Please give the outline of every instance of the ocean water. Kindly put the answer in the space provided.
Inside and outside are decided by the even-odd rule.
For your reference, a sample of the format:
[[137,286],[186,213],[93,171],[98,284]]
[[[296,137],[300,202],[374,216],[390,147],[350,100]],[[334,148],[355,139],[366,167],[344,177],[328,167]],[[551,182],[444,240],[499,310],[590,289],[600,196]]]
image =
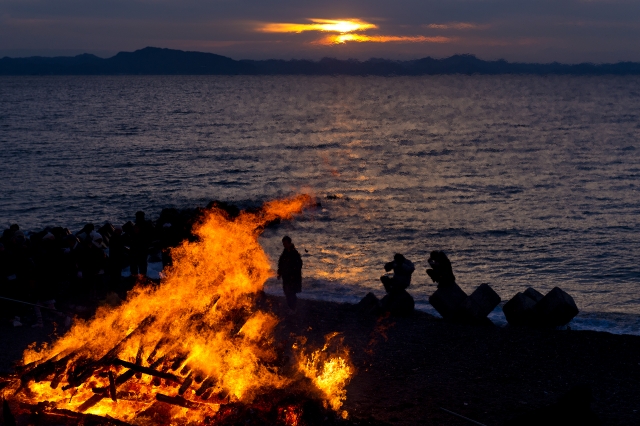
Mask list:
[[[417,265],[410,290],[419,308],[433,313],[427,298],[435,289],[425,271],[430,250],[443,249],[451,260],[458,283],[469,293],[480,283],[489,283],[504,301],[531,285],[543,293],[558,285],[573,296],[582,312],[570,327],[640,335],[640,77],[440,76],[418,77],[240,77],[236,76],[160,77],[117,76],[113,77],[0,77],[0,226],[15,222],[32,231],[48,225],[63,225],[77,231],[85,222],[125,222],[140,208],[154,218],[163,207],[193,207],[217,198],[247,206],[301,192],[313,193],[321,205],[263,235],[261,242],[275,263],[281,249],[280,238],[288,233],[304,257],[304,297],[354,302],[370,291],[382,296],[384,292],[378,279],[395,252],[401,252]],[[490,316],[497,324],[505,324],[499,308]],[[269,292],[279,292],[277,281],[267,282]]]

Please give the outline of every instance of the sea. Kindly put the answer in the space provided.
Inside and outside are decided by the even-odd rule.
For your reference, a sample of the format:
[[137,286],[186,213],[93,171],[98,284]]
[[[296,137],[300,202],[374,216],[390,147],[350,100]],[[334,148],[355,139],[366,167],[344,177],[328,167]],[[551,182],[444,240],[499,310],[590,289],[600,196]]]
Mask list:
[[[370,291],[381,297],[384,293],[379,278],[395,253],[402,253],[416,265],[410,290],[418,309],[437,314],[427,301],[436,288],[425,272],[430,251],[443,250],[451,260],[458,284],[468,293],[486,282],[506,301],[529,286],[545,293],[557,286],[571,294],[581,311],[568,327],[640,336],[640,76],[473,76],[453,75],[408,77],[303,76],[182,76],[0,77],[0,228],[17,222],[24,230],[38,231],[46,226],[65,226],[76,232],[86,223],[124,223],[142,209],[153,220],[163,207],[202,207],[215,198],[249,208],[273,199],[303,193],[312,194],[319,205],[262,234],[261,243],[275,266],[284,234],[290,235],[304,259],[302,298],[354,303]],[[498,326],[506,325],[500,306],[489,316]],[[278,282],[271,278],[266,285],[267,292],[281,293]]]

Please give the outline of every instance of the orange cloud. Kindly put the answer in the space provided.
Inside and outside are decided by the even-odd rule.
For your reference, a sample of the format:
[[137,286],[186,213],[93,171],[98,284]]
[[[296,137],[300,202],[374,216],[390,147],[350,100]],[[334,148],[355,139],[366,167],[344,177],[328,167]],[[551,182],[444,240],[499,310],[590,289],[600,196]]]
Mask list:
[[374,24],[362,21],[358,19],[335,20],[321,19],[308,19],[311,23],[306,24],[288,23],[267,23],[260,26],[256,29],[257,31],[271,33],[299,33],[307,31],[315,31],[345,33],[350,33],[356,31],[365,31],[369,29],[374,29],[379,28]]
[[398,42],[421,43],[448,43],[454,41],[454,38],[439,36],[432,37],[422,36],[389,36],[385,35],[371,36],[359,34],[341,34],[337,35],[331,35],[323,38],[314,43],[316,44],[329,45],[344,44],[348,42],[364,42],[377,43]]
[[366,35],[362,33],[368,30],[377,29],[377,25],[358,19],[332,20],[326,19],[308,19],[309,23],[304,24],[296,23],[264,23],[257,27],[256,31],[268,33],[300,33],[308,31],[327,32],[333,32],[338,34],[326,36],[313,42],[313,44],[328,45],[335,45],[344,44],[348,42],[358,42],[381,43],[395,42],[416,43],[446,43],[454,41],[454,38],[441,36],[424,36],[420,35],[414,36],[374,35]]

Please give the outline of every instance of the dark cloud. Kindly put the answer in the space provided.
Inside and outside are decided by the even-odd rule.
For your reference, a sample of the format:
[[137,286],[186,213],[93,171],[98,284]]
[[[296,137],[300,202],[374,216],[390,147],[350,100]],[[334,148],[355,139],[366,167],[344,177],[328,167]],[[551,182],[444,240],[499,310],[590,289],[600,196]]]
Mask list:
[[[473,53],[483,58],[528,61],[596,62],[626,60],[640,61],[640,2],[623,0],[543,0],[539,1],[521,0],[330,0],[326,1],[284,0],[82,0],[0,0],[0,55],[63,54],[90,52],[107,55],[123,50],[134,50],[148,45],[215,52],[237,58],[319,58],[323,56],[366,58],[372,57],[413,58],[428,56],[446,56],[457,53]],[[367,35],[402,36],[447,37],[454,40],[446,43],[416,42],[370,43],[349,43],[337,46],[319,46],[311,43],[321,36],[313,33],[293,34],[267,34],[254,31],[259,22],[305,22],[305,18],[357,18],[378,24],[378,30],[367,31]]]

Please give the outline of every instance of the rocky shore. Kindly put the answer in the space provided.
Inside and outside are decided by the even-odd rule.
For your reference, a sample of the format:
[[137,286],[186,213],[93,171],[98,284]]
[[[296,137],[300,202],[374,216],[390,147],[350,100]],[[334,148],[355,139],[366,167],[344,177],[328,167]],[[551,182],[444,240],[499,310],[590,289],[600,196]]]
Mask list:
[[[395,425],[467,425],[471,423],[442,410],[446,409],[486,425],[504,425],[515,419],[534,419],[573,389],[590,389],[592,396],[590,419],[599,421],[602,425],[640,425],[640,337],[588,331],[551,330],[451,324],[418,311],[410,318],[379,318],[362,313],[353,305],[301,299],[296,314],[285,317],[285,298],[268,296],[268,302],[275,312],[282,312],[277,338],[285,342],[293,334],[306,336],[310,346],[323,344],[325,334],[336,331],[344,335],[344,342],[350,349],[356,373],[348,387],[345,407],[354,418],[375,420]],[[10,371],[12,363],[19,359],[21,351],[32,341],[47,341],[54,329],[49,325],[43,329],[14,328],[2,324],[0,328],[0,342],[3,349],[0,359],[0,370],[4,373]]]

